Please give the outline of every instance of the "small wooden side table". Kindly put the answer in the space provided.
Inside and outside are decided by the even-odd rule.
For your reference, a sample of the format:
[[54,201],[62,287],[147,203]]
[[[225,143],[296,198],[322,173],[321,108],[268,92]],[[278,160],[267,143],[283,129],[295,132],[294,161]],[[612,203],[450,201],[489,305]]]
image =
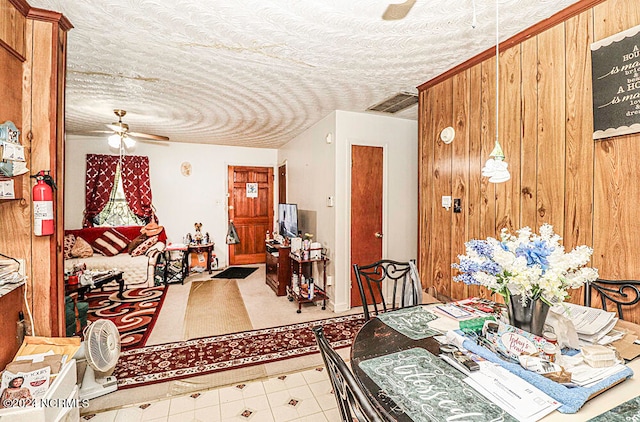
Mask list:
[[206,269],[210,275],[212,272],[212,263],[215,257],[213,251],[215,244],[213,243],[209,243],[207,244],[188,244],[188,250],[189,254],[194,253],[198,254],[199,253],[207,253]]

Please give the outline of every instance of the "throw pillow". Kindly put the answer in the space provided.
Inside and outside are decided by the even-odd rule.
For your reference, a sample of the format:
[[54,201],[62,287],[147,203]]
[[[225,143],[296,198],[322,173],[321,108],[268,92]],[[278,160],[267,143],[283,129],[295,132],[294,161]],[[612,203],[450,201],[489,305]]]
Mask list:
[[149,238],[144,241],[137,247],[132,251],[131,256],[139,256],[145,254],[152,246],[158,242],[158,235]]
[[109,229],[94,241],[92,245],[93,250],[105,256],[111,257],[116,255],[126,249],[129,243],[129,239],[115,229]]
[[71,234],[68,234],[64,236],[64,243],[63,241],[64,249],[64,259],[69,259],[73,256],[71,256],[71,251],[75,243],[76,239],[75,235]]
[[80,258],[84,258],[93,256],[93,250],[90,244],[80,237],[76,237],[75,243],[72,248],[70,253],[71,257]]
[[129,254],[133,254],[131,253],[142,243],[148,238],[146,234],[141,234],[138,236],[130,242],[127,248]]

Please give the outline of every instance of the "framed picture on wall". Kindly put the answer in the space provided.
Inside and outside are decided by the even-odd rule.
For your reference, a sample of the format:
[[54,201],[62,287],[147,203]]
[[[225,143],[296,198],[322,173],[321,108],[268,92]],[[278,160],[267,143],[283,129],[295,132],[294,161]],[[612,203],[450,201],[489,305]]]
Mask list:
[[246,183],[246,196],[249,198],[257,198],[258,196],[258,183]]
[[592,72],[593,115],[594,121],[593,139],[597,140],[610,137],[640,132],[640,25],[591,44]]

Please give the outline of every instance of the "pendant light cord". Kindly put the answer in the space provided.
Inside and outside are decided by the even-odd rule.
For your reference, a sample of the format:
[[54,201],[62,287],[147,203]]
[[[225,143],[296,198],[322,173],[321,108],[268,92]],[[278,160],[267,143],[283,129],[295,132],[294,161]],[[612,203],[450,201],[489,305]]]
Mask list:
[[498,142],[499,136],[499,74],[499,13],[498,0],[496,0],[496,108],[496,123],[495,121],[496,132],[495,136],[496,138],[496,142]]

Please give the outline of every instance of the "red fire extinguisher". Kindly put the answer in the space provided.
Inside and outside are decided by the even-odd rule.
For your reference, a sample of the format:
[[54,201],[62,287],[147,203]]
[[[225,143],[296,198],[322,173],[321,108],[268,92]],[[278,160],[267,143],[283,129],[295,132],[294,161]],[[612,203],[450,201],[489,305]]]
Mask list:
[[37,182],[32,191],[33,198],[34,220],[34,235],[39,236],[53,235],[54,231],[54,219],[53,196],[53,190],[56,186],[48,171],[43,170],[34,175],[30,178],[36,178]]

